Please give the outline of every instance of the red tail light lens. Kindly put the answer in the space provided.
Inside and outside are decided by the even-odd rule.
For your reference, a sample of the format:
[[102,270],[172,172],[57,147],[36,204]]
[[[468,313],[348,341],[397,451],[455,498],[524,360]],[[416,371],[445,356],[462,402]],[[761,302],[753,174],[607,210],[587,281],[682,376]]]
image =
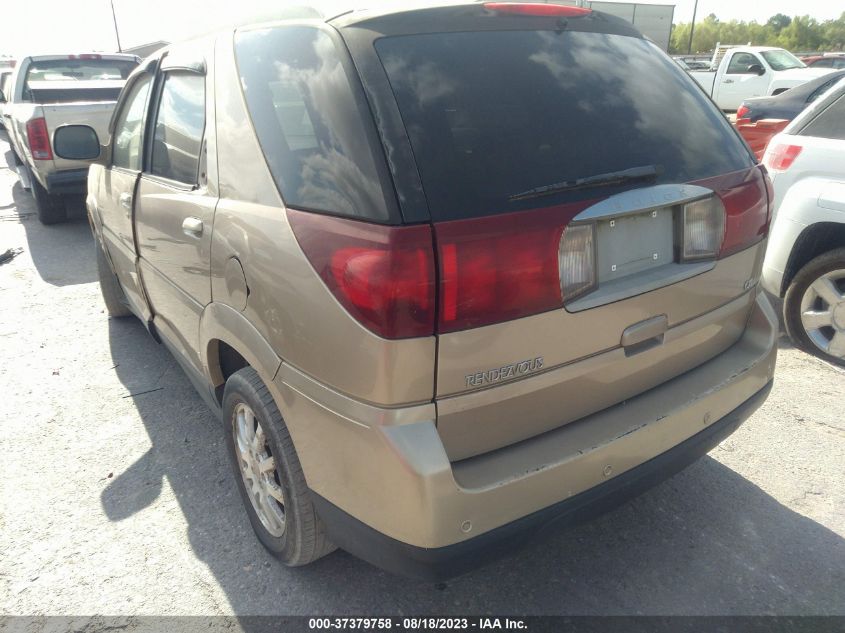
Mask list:
[[729,189],[718,192],[725,209],[725,235],[719,257],[724,257],[744,249],[760,241],[768,234],[771,202],[768,192],[768,180],[764,168],[758,166],[749,171],[742,181]]
[[777,144],[767,150],[764,156],[764,163],[769,170],[774,171],[785,171],[790,167],[802,151],[802,146],[783,144]]
[[391,227],[288,209],[288,219],[298,241],[309,261],[333,294],[349,313],[365,327],[384,338],[394,339],[433,335],[435,312],[434,257],[430,225]]
[[483,5],[486,9],[497,12],[522,15],[539,16],[577,17],[592,13],[592,10],[588,8],[552,4],[530,3],[506,2],[488,2]]
[[38,160],[52,160],[53,156],[50,143],[46,122],[44,118],[36,118],[27,122],[26,126],[28,141],[33,159]]
[[440,266],[439,320],[438,331],[444,333],[505,321],[557,308],[563,305],[559,267],[561,238],[564,228],[577,213],[591,203],[587,202],[532,211],[525,211],[473,219],[444,222],[434,225]]
[[751,111],[748,107],[743,104],[738,109],[736,113],[736,117],[737,121],[738,121],[746,116],[745,115],[749,113]]

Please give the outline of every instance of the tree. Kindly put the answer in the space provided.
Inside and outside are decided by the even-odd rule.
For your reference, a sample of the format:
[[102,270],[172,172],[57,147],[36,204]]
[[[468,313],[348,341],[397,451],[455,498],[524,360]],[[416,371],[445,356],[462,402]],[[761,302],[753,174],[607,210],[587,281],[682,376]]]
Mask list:
[[[722,23],[714,13],[696,23],[691,51],[701,53],[712,51],[718,41],[724,44],[743,44],[780,46],[789,50],[805,52],[814,51],[845,51],[845,12],[837,19],[820,22],[808,16],[799,16],[791,17],[781,14],[774,15],[766,23],[731,21]],[[687,22],[674,25],[670,40],[670,52],[678,53],[686,52],[689,39],[691,25]]]
[[792,21],[790,17],[785,15],[781,13],[779,13],[769,18],[766,25],[772,27],[775,33],[780,33],[780,31],[789,26]]

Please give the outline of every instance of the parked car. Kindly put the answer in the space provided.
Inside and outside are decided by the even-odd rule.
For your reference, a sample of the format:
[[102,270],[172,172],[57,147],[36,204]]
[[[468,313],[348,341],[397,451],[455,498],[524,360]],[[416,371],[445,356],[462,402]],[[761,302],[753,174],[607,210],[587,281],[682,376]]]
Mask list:
[[845,70],[830,73],[772,97],[761,97],[745,100],[737,110],[735,125],[737,129],[749,145],[757,158],[761,159],[771,138],[785,128],[791,120],[845,76]]
[[3,113],[7,99],[9,80],[14,69],[9,68],[5,68],[0,70],[0,128],[5,128],[3,117]]
[[770,293],[783,298],[783,315],[786,331],[796,346],[831,362],[845,366],[845,80],[840,80],[837,85],[795,118],[784,131],[772,140],[763,160],[772,175],[775,193],[774,223],[763,270],[763,285]]
[[9,84],[9,93],[1,115],[9,133],[13,162],[10,166],[18,171],[23,185],[31,190],[35,200],[39,220],[46,225],[66,220],[65,195],[84,195],[87,176],[87,163],[59,158],[54,153],[51,141],[56,129],[63,125],[82,123],[93,127],[100,134],[107,136],[108,123],[121,89],[130,73],[140,62],[135,55],[90,53],[86,54],[29,56],[20,60]]
[[845,54],[828,54],[824,55],[811,56],[802,58],[802,60],[808,67],[817,68],[845,69]]
[[800,60],[784,49],[769,47],[742,46],[729,49],[724,55],[715,71],[691,71],[690,75],[701,85],[722,110],[735,111],[745,99],[760,96],[773,96],[821,76],[832,69],[809,68]]
[[666,478],[717,445],[763,402],[771,385],[776,355],[775,314],[757,287],[770,212],[767,177],[725,118],[671,59],[624,20],[579,7],[509,3],[470,4],[344,13],[340,16],[260,25],[164,49],[129,78],[112,122],[110,142],[100,151],[95,129],[70,125],[56,131],[56,154],[91,158],[87,200],[104,300],[112,316],[136,315],[177,357],[224,425],[233,471],[252,525],[261,542],[287,565],[307,564],[338,546],[389,570],[433,579],[458,573],[505,549],[536,538],[540,527],[583,520]]

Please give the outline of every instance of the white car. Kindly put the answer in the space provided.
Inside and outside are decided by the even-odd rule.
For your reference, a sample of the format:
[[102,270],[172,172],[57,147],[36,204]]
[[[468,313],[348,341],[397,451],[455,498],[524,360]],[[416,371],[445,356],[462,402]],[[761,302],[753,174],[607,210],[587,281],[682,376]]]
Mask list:
[[795,345],[826,360],[845,366],[845,80],[842,80],[793,120],[782,133],[772,139],[763,158],[772,178],[775,196],[773,222],[762,275],[763,286],[771,293],[784,299],[783,313],[786,330]]

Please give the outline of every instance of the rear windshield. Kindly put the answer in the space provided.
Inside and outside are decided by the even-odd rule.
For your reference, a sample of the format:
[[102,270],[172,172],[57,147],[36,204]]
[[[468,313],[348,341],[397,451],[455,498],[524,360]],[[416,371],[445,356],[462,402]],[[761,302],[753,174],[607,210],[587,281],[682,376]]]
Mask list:
[[[113,86],[114,82],[124,81],[138,64],[135,60],[121,60],[85,58],[83,59],[63,59],[34,61],[27,67],[22,97],[24,101],[38,101],[37,92],[45,102],[64,102],[84,100],[99,101],[113,100],[120,90],[120,86]],[[57,94],[59,90],[83,90],[90,88],[90,84],[81,89],[74,88],[73,82],[90,82],[93,81],[110,81],[111,85],[102,92],[91,91],[87,94],[77,95],[72,99],[69,93],[63,97]]]
[[46,81],[99,80],[125,80],[138,64],[133,60],[85,59],[61,59],[53,60],[34,61],[30,64],[27,70],[26,82]]
[[375,46],[393,89],[419,168],[433,220],[451,220],[520,210],[613,193],[633,185],[574,190],[537,198],[512,198],[518,194],[547,185],[635,168],[654,166],[658,176],[652,182],[685,182],[747,168],[754,162],[722,115],[679,66],[646,40],[625,36],[577,32],[527,31],[431,33],[378,39]]

